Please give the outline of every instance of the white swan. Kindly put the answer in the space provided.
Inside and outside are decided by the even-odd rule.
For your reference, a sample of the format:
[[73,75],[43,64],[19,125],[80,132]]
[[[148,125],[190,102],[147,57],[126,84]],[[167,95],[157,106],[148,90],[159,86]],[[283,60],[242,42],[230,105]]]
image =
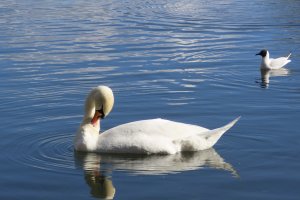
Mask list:
[[210,130],[203,127],[161,119],[154,119],[138,121],[133,122],[117,126],[104,132],[99,135],[100,127],[100,118],[103,118],[109,114],[113,106],[114,98],[112,90],[106,86],[98,86],[91,91],[86,100],[85,107],[85,115],[74,139],[74,147],[76,151],[115,153],[128,153],[151,154],[174,154],[183,151],[195,151],[208,149],[214,145],[222,135],[236,123],[239,118],[220,128]]
[[281,68],[290,62],[292,61],[288,59],[291,57],[291,52],[288,56],[284,57],[280,57],[275,59],[268,57],[270,56],[268,51],[264,49],[265,50],[262,50],[258,53],[255,55],[260,55],[262,57],[261,68],[261,69],[266,70],[275,69],[279,69]]

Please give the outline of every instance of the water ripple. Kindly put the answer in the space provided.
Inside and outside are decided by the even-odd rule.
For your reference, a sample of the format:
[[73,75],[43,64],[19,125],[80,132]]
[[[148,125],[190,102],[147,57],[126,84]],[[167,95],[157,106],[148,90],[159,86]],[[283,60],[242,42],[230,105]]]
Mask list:
[[74,173],[73,169],[75,168],[74,164],[73,151],[73,147],[72,140],[73,136],[69,135],[61,134],[50,135],[28,134],[28,135],[20,137],[14,142],[19,145],[13,149],[13,154],[14,156],[10,158],[15,162],[31,167],[37,168],[50,171],[54,171],[60,173]]

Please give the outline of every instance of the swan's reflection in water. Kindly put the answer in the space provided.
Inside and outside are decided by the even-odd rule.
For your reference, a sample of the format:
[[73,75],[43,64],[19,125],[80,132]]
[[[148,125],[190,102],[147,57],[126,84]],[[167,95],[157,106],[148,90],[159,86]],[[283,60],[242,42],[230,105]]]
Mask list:
[[288,76],[290,73],[291,72],[287,69],[285,68],[281,68],[279,69],[273,70],[269,70],[261,69],[261,87],[264,88],[268,88],[270,81],[270,77],[284,76]]
[[113,199],[116,191],[111,179],[110,175],[113,170],[125,171],[132,174],[141,175],[160,175],[173,174],[191,170],[194,170],[204,168],[210,168],[224,170],[230,172],[234,177],[238,177],[236,170],[228,163],[212,148],[207,150],[196,152],[180,153],[173,155],[148,155],[108,154],[82,153],[74,152],[77,167],[83,168],[86,182],[89,186],[91,195],[97,198],[108,199]]
[[107,168],[101,169],[101,156],[95,153],[81,153],[75,152],[74,154],[76,167],[80,167],[79,168],[84,170],[84,178],[86,182],[90,188],[90,193],[93,197],[101,199],[113,199],[115,194],[115,187],[114,187],[111,179],[109,176],[110,172]]
[[105,176],[105,172],[103,175],[101,171],[91,171],[87,170],[84,174],[86,183],[87,183],[90,188],[90,192],[92,196],[97,198],[104,199],[113,199],[115,194],[115,188],[112,183],[112,180],[111,180]]

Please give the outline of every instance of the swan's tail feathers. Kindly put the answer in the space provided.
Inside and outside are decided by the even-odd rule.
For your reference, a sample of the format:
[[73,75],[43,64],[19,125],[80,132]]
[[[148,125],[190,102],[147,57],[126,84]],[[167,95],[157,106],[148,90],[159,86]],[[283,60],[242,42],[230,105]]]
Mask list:
[[218,128],[204,132],[203,134],[202,132],[202,137],[204,134],[204,136],[207,141],[208,147],[206,148],[209,148],[213,146],[225,132],[229,130],[231,127],[235,125],[235,123],[242,117],[239,117],[237,118],[226,125],[219,128]]

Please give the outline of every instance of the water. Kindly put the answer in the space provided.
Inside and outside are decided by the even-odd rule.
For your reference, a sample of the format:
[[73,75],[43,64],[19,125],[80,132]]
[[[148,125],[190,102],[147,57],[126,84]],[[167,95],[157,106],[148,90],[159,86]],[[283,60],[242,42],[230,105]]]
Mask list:
[[[215,2],[211,1],[62,1],[55,0],[31,1],[7,0],[0,3],[0,100],[1,138],[0,199],[95,199],[99,198],[134,199],[298,199],[300,195],[299,155],[300,79],[299,60],[300,42],[300,1],[248,1],[244,0]],[[77,154],[73,152],[72,140],[82,116],[84,99],[90,89],[101,84],[109,85],[115,93],[115,106],[108,118],[102,121],[102,129],[107,129],[126,122],[157,117],[214,128],[220,126],[241,115],[242,119],[211,150],[168,156],[150,156]],[[259,69],[260,58],[253,56],[263,48],[269,48],[272,57],[286,55],[292,50],[292,61],[284,70],[263,75],[264,83]]]

